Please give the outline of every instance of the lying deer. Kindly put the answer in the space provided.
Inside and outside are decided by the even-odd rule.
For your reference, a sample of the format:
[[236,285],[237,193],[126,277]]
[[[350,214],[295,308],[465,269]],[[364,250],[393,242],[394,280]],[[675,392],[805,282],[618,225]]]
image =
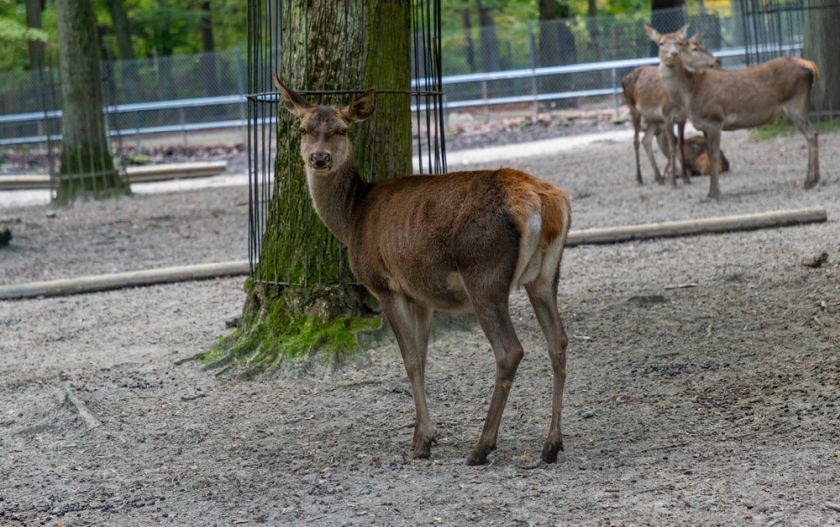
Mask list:
[[560,424],[568,340],[557,307],[559,267],[571,219],[569,195],[550,183],[512,169],[460,172],[437,176],[415,175],[371,184],[362,180],[354,161],[351,142],[346,133],[349,126],[370,116],[375,108],[375,92],[367,91],[346,107],[316,106],[282,85],[275,75],[274,81],[288,110],[300,120],[301,148],[308,186],[316,212],[329,230],[347,247],[351,271],[381,303],[382,309],[396,336],[411,387],[416,411],[413,445],[415,458],[428,458],[435,437],[425,398],[425,366],[432,311],[474,312],[492,347],[496,362],[495,387],[479,442],[466,461],[471,465],[486,463],[488,454],[495,449],[502,415],[523,351],[509,314],[509,296],[515,287],[524,286],[546,338],[553,371],[552,419],[541,457],[547,464],[556,461],[558,451],[563,449]]
[[[652,149],[652,140],[655,136],[662,152],[668,160],[665,169],[666,174],[670,170],[672,183],[676,184],[673,150],[674,139],[673,126],[677,124],[681,145],[687,116],[681,108],[672,104],[661,78],[658,67],[654,66],[640,66],[633,70],[621,80],[625,101],[630,111],[634,132],[634,143],[636,166],[636,179],[639,184],[643,184],[640,167],[639,148],[639,135],[643,119],[646,126],[642,142],[649,160],[653,168],[655,181],[661,184],[665,181],[659,170]],[[720,62],[700,45],[699,34],[691,38],[688,46],[689,62],[694,69],[707,68],[720,68]],[[684,167],[682,176],[684,181],[689,182],[687,172]],[[682,166],[685,167],[685,158],[681,156]]]
[[[683,149],[683,153],[686,165],[692,176],[697,176],[702,175],[711,176],[711,163],[705,137],[701,135],[695,135],[690,137],[686,138]],[[728,160],[723,150],[719,150],[718,172],[723,173],[729,171],[730,165]]]
[[[780,57],[756,66],[734,71],[696,70],[689,65],[689,53],[690,39],[686,39],[687,24],[675,33],[661,34],[646,24],[645,30],[650,39],[659,46],[660,72],[668,93],[674,104],[686,109],[692,124],[706,136],[711,158],[717,160],[719,155],[721,131],[756,127],[772,121],[781,115],[787,116],[807,139],[809,155],[805,189],[812,188],[820,179],[818,159],[818,135],[808,119],[807,112],[812,89],[819,76],[818,66],[811,61],[790,57]],[[712,162],[709,198],[719,199],[720,192],[717,163]]]

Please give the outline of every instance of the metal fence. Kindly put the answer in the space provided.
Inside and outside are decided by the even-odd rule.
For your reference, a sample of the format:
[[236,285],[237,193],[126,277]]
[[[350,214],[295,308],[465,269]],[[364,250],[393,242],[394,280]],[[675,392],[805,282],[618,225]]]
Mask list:
[[[443,33],[441,40],[445,111],[526,103],[546,107],[572,105],[587,97],[606,108],[619,104],[618,80],[635,66],[656,63],[654,52],[641,27],[652,19],[649,13],[512,24]],[[245,126],[244,52],[236,50],[212,54],[113,62],[105,66],[105,100],[114,102],[107,107],[110,136],[122,136],[127,144],[139,148],[145,134],[175,134],[173,141],[187,142],[192,132],[212,129],[239,128]],[[39,86],[37,76],[24,72],[0,75],[0,146],[43,142],[49,137],[58,140],[60,108],[43,106],[41,93],[50,87]],[[750,19],[733,4],[733,12],[725,15],[707,12],[692,14],[684,8],[657,12],[656,20],[665,31],[690,22],[693,31],[703,31],[703,44],[723,60],[725,68],[737,67],[746,63],[744,43],[750,40]],[[777,43],[774,48],[798,55],[801,36],[798,41]]]

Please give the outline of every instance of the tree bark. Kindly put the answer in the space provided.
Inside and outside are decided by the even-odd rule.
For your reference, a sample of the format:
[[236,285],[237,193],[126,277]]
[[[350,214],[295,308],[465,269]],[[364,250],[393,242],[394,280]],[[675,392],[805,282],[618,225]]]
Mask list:
[[55,0],[59,36],[59,53],[63,107],[62,130],[63,135],[59,186],[56,198],[58,202],[65,202],[84,194],[95,198],[127,193],[128,187],[115,170],[106,135],[102,110],[102,86],[98,45],[94,12],[90,0]]
[[[574,36],[563,19],[569,16],[568,7],[558,5],[557,0],[539,0],[539,65],[543,67],[556,65],[573,64],[577,63],[577,51]],[[539,82],[541,92],[546,93],[571,89],[571,76],[542,77]],[[561,107],[567,107],[574,104],[573,99],[559,102]]]
[[[41,14],[43,10],[43,0],[26,0],[26,22],[28,27],[35,29],[42,29]],[[44,59],[44,42],[37,40],[30,40],[28,44],[29,50],[29,69],[34,70],[43,68],[45,64]]]
[[815,7],[805,11],[805,26],[804,45],[802,56],[816,62],[820,71],[820,77],[812,93],[812,106],[819,112],[837,114],[840,110],[840,43],[840,34],[837,30],[840,25],[840,0],[834,0],[821,7]]
[[[283,0],[280,34],[270,34],[266,47],[276,46],[285,51],[280,55],[277,73],[286,85],[298,91],[359,90],[353,94],[306,95],[312,103],[345,105],[366,89],[398,90],[404,93],[378,93],[373,117],[351,128],[356,162],[364,179],[375,181],[411,173],[410,71],[411,29],[410,25],[411,3],[400,0],[370,0],[342,3],[331,0]],[[343,247],[327,230],[316,215],[307,191],[303,164],[300,158],[298,124],[281,103],[277,108],[277,151],[274,168],[275,175],[258,265],[250,282],[248,299],[238,328],[228,341],[223,359],[247,356],[249,365],[270,362],[288,352],[283,350],[285,335],[299,331],[301,319],[322,328],[352,328],[355,322],[342,323],[370,313],[365,291],[351,275]],[[259,91],[265,88],[265,79],[251,76],[249,89]]]
[[462,10],[462,25],[464,33],[466,61],[470,72],[476,72],[476,67],[474,45],[472,37],[472,31],[470,11],[467,7]]
[[117,42],[119,58],[123,60],[130,60],[135,58],[131,38],[128,19],[122,0],[109,0],[109,5],[112,19],[113,27]]
[[501,63],[499,53],[499,44],[496,29],[495,22],[492,16],[490,8],[483,5],[481,0],[476,0],[479,17],[479,31],[480,49],[484,71],[497,71],[501,69]]
[[202,40],[202,50],[204,54],[201,57],[202,82],[207,96],[215,96],[220,95],[218,87],[218,80],[213,31],[211,2],[208,0],[203,0],[201,8],[203,13],[200,21]]

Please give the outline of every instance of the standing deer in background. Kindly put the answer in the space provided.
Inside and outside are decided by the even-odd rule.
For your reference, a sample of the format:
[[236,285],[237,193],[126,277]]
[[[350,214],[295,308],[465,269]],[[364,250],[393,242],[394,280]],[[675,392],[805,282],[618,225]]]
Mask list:
[[425,366],[432,311],[474,312],[492,347],[496,362],[495,386],[480,440],[466,462],[471,465],[486,463],[488,454],[495,449],[502,415],[523,350],[514,330],[509,311],[509,296],[514,288],[524,286],[546,339],[553,372],[552,419],[541,459],[552,464],[562,448],[561,413],[568,340],[557,307],[559,268],[571,219],[569,195],[548,182],[511,169],[451,173],[439,176],[415,175],[371,184],[362,180],[354,161],[351,142],[346,134],[349,126],[373,114],[376,94],[370,90],[345,107],[316,106],[282,85],[275,75],[274,81],[288,110],[300,119],[301,149],[308,187],[316,212],[330,231],[347,247],[351,271],[381,303],[385,317],[394,330],[412,390],[416,413],[413,444],[415,457],[428,458],[435,433],[425,399]]
[[[639,150],[639,135],[643,119],[646,126],[642,143],[654,172],[655,181],[661,184],[665,181],[660,172],[652,150],[652,138],[655,136],[662,152],[669,159],[664,172],[671,170],[671,182],[676,184],[673,148],[674,141],[673,126],[678,125],[681,145],[687,114],[672,103],[656,66],[639,66],[622,78],[621,83],[625,100],[630,112],[634,129],[634,143],[636,166],[636,179],[639,184],[643,184],[640,167]],[[688,49],[690,66],[695,69],[706,68],[720,68],[720,62],[699,44],[699,33],[689,40]],[[683,168],[682,176],[684,181],[689,182],[687,171]],[[681,155],[681,167],[685,167],[685,158]]]
[[661,34],[646,24],[645,32],[659,46],[660,72],[670,97],[676,105],[686,109],[693,125],[705,134],[712,161],[709,198],[720,199],[718,160],[721,131],[756,127],[772,121],[781,115],[787,116],[806,138],[809,152],[807,173],[804,185],[806,189],[813,188],[820,179],[818,157],[818,134],[809,121],[807,114],[811,91],[819,76],[818,66],[811,61],[790,57],[780,57],[756,66],[734,71],[694,70],[688,64],[690,39],[685,39],[687,25],[673,33]]

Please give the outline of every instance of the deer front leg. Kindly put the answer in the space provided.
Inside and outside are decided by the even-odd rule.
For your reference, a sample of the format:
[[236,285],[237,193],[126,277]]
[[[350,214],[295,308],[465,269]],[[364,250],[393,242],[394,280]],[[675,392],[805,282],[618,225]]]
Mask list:
[[721,130],[719,126],[709,127],[706,131],[707,146],[711,165],[710,184],[710,188],[708,198],[718,200],[720,199],[719,176],[719,158],[720,148]]
[[664,183],[664,179],[658,168],[652,147],[652,142],[654,133],[658,133],[659,131],[654,131],[654,127],[649,125],[644,134],[642,141],[646,154],[653,169],[655,181],[660,184]]
[[503,302],[495,305],[490,304],[486,307],[479,310],[477,305],[476,313],[482,328],[490,341],[496,361],[496,372],[494,388],[488,412],[478,444],[467,459],[467,465],[478,465],[486,463],[488,454],[496,448],[498,431],[508,396],[519,364],[524,354],[523,349],[517,337],[510,317],[507,299]]
[[684,145],[685,145],[684,139],[685,131],[685,121],[681,121],[677,123],[678,133],[678,142],[677,147],[680,154],[680,163],[682,175],[682,179],[685,184],[690,184],[692,183],[686,162]]
[[403,297],[396,296],[383,300],[382,304],[385,315],[395,333],[411,387],[416,413],[415,425],[413,441],[414,457],[424,459],[430,457],[431,444],[435,441],[435,430],[430,418],[426,402],[425,387],[425,370],[428,341],[433,311],[427,307],[409,301]]
[[[680,149],[680,145],[676,143],[676,140],[674,134],[674,122],[670,120],[666,122],[665,129],[668,145],[671,147],[669,156],[670,174],[670,180],[673,186],[676,186],[676,150]],[[676,144],[676,148],[673,147]]]
[[558,452],[564,450],[561,431],[561,417],[564,387],[566,376],[566,355],[568,340],[557,308],[556,293],[556,278],[553,286],[548,283],[538,283],[526,285],[527,292],[542,330],[546,338],[553,372],[553,389],[551,422],[548,436],[544,444],[542,452],[542,460],[547,463],[554,463],[557,459]]

